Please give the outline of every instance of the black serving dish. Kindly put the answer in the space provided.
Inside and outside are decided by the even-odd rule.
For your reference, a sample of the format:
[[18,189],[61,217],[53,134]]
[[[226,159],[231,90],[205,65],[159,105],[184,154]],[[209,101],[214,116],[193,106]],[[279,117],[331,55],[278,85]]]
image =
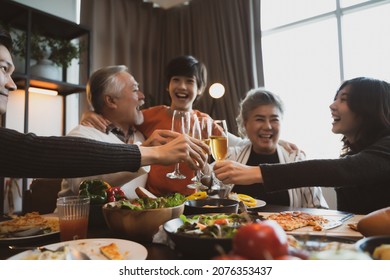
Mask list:
[[176,233],[177,229],[184,223],[180,218],[176,218],[167,222],[163,226],[164,230],[168,235],[175,245],[175,250],[182,254],[185,258],[194,259],[210,259],[223,253],[227,253],[231,251],[232,247],[232,238],[202,238],[195,236],[180,234]]
[[[164,223],[163,228],[171,240],[173,241],[175,250],[179,252],[184,258],[189,259],[209,259],[223,254],[228,253],[232,250],[232,244],[233,238],[223,238],[201,237],[194,235],[179,233],[177,232],[178,228],[182,226],[184,222],[181,218],[176,218]],[[264,220],[264,217],[256,213],[248,213],[248,217],[251,221],[256,222]],[[191,215],[186,218],[191,218],[198,215]],[[207,215],[218,215],[218,213],[214,214],[204,214]]]
[[235,200],[230,199],[210,198],[206,198],[208,199],[189,200],[185,202],[184,214],[187,215],[203,214],[210,213],[229,213],[229,214],[238,212],[238,206],[239,202]]

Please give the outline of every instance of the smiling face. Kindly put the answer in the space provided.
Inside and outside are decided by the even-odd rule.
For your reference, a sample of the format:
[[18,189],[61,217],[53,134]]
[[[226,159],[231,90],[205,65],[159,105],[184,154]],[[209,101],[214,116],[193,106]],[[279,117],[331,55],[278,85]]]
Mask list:
[[139,85],[132,75],[127,72],[118,73],[117,80],[122,84],[122,88],[116,95],[112,95],[114,112],[111,121],[122,128],[124,130],[130,126],[139,125],[143,123],[144,118],[143,114],[139,108],[144,104],[145,95],[139,90]]
[[8,101],[9,92],[16,90],[16,86],[11,76],[14,70],[14,67],[10,53],[6,47],[2,45],[0,45],[0,114],[2,114],[6,112],[7,105]]
[[280,134],[281,118],[281,113],[275,105],[270,104],[268,105],[261,105],[255,108],[249,112],[247,120],[245,124],[246,133],[253,146],[254,151],[259,154],[270,154],[275,153]]
[[168,87],[169,94],[171,98],[171,108],[174,110],[188,111],[192,110],[192,106],[197,96],[201,93],[198,88],[195,76],[191,77],[183,76],[173,76],[170,80]]
[[348,97],[350,86],[346,86],[338,92],[334,101],[330,106],[332,116],[333,120],[332,125],[332,132],[336,134],[343,134],[347,138],[349,142],[353,143],[358,131],[360,123],[359,119],[355,113],[351,111],[348,105]]

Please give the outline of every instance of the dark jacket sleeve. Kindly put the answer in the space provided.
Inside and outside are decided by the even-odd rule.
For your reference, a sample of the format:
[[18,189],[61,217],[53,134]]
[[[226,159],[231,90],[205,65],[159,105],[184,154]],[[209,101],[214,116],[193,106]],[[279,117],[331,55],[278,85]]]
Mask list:
[[77,137],[40,137],[31,133],[27,134],[23,134],[16,131],[0,127],[0,176],[6,177],[29,178],[40,177],[49,178],[78,177],[123,171],[136,171],[140,168],[141,156],[139,149],[137,145],[113,144],[105,143]]
[[380,184],[386,182],[390,182],[390,136],[382,138],[369,147],[357,154],[338,159],[326,160],[310,160],[286,164],[278,164],[274,165],[266,164],[260,165],[266,191],[273,191],[314,185],[335,187],[340,186],[348,187],[349,186]]

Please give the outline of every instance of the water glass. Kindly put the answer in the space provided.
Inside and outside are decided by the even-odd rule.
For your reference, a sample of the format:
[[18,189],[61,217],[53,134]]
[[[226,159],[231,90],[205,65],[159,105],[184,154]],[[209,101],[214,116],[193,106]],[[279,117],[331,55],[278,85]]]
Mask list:
[[69,196],[65,197],[61,197],[57,199],[57,210],[59,219],[60,231],[60,235],[61,241],[66,241],[78,239],[83,239],[87,237],[88,221],[90,205],[90,198],[83,196]]

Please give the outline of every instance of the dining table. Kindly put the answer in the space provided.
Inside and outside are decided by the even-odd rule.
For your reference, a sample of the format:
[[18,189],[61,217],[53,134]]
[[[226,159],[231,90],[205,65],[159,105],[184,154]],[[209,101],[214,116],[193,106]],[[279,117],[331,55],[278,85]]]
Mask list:
[[[351,213],[335,210],[311,208],[300,208],[277,205],[268,205],[254,209],[260,215],[266,216],[269,214],[287,211],[299,211],[308,213],[314,215],[321,215],[327,218],[336,219],[340,219],[348,215],[349,219],[343,223],[343,225],[325,232],[316,232],[312,231],[311,234],[316,234],[320,235],[333,236],[339,238],[346,238],[349,240],[358,240],[364,237],[358,232],[350,227],[351,224],[356,224],[365,215],[350,215]],[[142,245],[147,249],[147,260],[172,260],[185,259],[187,258],[174,249],[164,244],[139,242]],[[12,241],[8,243],[0,240],[0,259],[4,260],[23,251],[8,248],[10,245],[23,246],[43,246],[60,242],[60,238],[59,234],[55,234],[43,239],[29,241],[22,243],[13,244]],[[107,226],[95,227],[97,226],[88,228],[87,238],[119,238]],[[303,234],[307,234],[307,231],[303,230],[298,230],[291,233],[296,235]]]

